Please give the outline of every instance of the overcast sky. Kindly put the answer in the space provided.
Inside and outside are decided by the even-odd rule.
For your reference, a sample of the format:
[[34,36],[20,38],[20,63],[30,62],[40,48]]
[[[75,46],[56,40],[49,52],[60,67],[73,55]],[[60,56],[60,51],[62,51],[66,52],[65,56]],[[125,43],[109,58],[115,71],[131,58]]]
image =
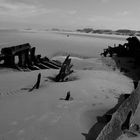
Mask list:
[[85,27],[112,29],[118,29],[122,28],[135,29],[140,30],[140,0],[0,0],[0,28],[56,28],[62,28],[73,29]]

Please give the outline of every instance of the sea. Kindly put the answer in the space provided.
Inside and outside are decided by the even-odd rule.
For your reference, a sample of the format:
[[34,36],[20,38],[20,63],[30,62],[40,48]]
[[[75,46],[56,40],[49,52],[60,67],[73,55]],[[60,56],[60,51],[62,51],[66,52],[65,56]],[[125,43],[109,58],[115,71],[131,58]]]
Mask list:
[[112,46],[124,43],[126,38],[126,36],[111,35],[99,34],[101,35],[95,34],[78,33],[74,32],[57,32],[47,31],[27,30],[0,30],[0,49],[5,47],[9,47],[18,45],[26,43],[30,43],[31,47],[36,47],[36,54],[41,54],[42,56],[46,56],[50,58],[55,57],[53,56],[58,56],[70,54],[70,55],[84,58],[99,57],[101,52],[103,52],[103,49],[107,48],[108,46]]

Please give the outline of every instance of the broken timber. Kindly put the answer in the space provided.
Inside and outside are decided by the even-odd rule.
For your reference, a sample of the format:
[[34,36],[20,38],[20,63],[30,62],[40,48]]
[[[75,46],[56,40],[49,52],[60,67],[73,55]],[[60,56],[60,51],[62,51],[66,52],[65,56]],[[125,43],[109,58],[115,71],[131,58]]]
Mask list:
[[112,118],[102,130],[98,136],[96,140],[117,140],[117,138],[118,138],[122,135],[124,130],[127,129],[129,129],[130,123],[140,101],[140,82],[139,82],[137,87],[130,95],[119,107],[116,112],[112,115]]
[[33,91],[35,89],[39,89],[41,78],[41,73],[38,74],[38,75],[36,84],[29,90],[29,92]]
[[71,69],[73,65],[72,66],[71,61],[70,57],[69,59],[70,55],[68,55],[62,65],[58,75],[55,77],[55,81],[58,82],[63,82],[67,80],[67,76],[68,76],[74,71],[72,70]]
[[70,90],[69,92],[68,90],[67,95],[65,99],[67,101],[71,100],[70,99]]
[[[61,66],[61,64],[55,63],[57,62],[51,60],[46,57],[41,58],[41,55],[35,55],[35,47],[31,48],[31,45],[28,43],[24,43],[26,44],[23,44],[15,46],[3,48],[1,50],[0,59],[0,63],[2,60],[4,61],[2,65],[1,63],[1,66],[6,67],[15,68],[19,70],[31,70],[48,69],[50,68],[55,69],[59,69]],[[18,58],[18,63],[15,62],[15,57],[17,56]]]

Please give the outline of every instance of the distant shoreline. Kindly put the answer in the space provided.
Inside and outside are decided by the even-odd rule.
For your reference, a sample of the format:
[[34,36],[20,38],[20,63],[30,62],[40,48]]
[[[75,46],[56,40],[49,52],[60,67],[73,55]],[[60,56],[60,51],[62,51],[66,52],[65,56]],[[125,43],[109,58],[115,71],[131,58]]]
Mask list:
[[101,39],[99,38],[104,39],[109,39],[120,40],[125,41],[128,36],[119,35],[109,34],[111,35],[106,34],[102,34],[92,33],[83,33],[79,32],[81,33],[77,32],[66,32],[56,31],[52,31],[52,33],[62,34],[65,35],[69,35],[68,37],[70,37],[70,34],[71,35],[83,37],[92,37],[97,38]]

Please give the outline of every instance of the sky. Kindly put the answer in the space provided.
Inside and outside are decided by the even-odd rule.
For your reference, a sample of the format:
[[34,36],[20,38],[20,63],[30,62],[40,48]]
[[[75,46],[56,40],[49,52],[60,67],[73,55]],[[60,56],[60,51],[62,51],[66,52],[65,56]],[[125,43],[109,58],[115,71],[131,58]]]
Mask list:
[[85,28],[89,27],[95,29],[114,29],[112,30],[121,29],[127,29],[140,30],[140,0],[0,0],[0,28],[22,28],[22,29],[26,28],[47,29],[51,28],[72,29],[76,29]]

